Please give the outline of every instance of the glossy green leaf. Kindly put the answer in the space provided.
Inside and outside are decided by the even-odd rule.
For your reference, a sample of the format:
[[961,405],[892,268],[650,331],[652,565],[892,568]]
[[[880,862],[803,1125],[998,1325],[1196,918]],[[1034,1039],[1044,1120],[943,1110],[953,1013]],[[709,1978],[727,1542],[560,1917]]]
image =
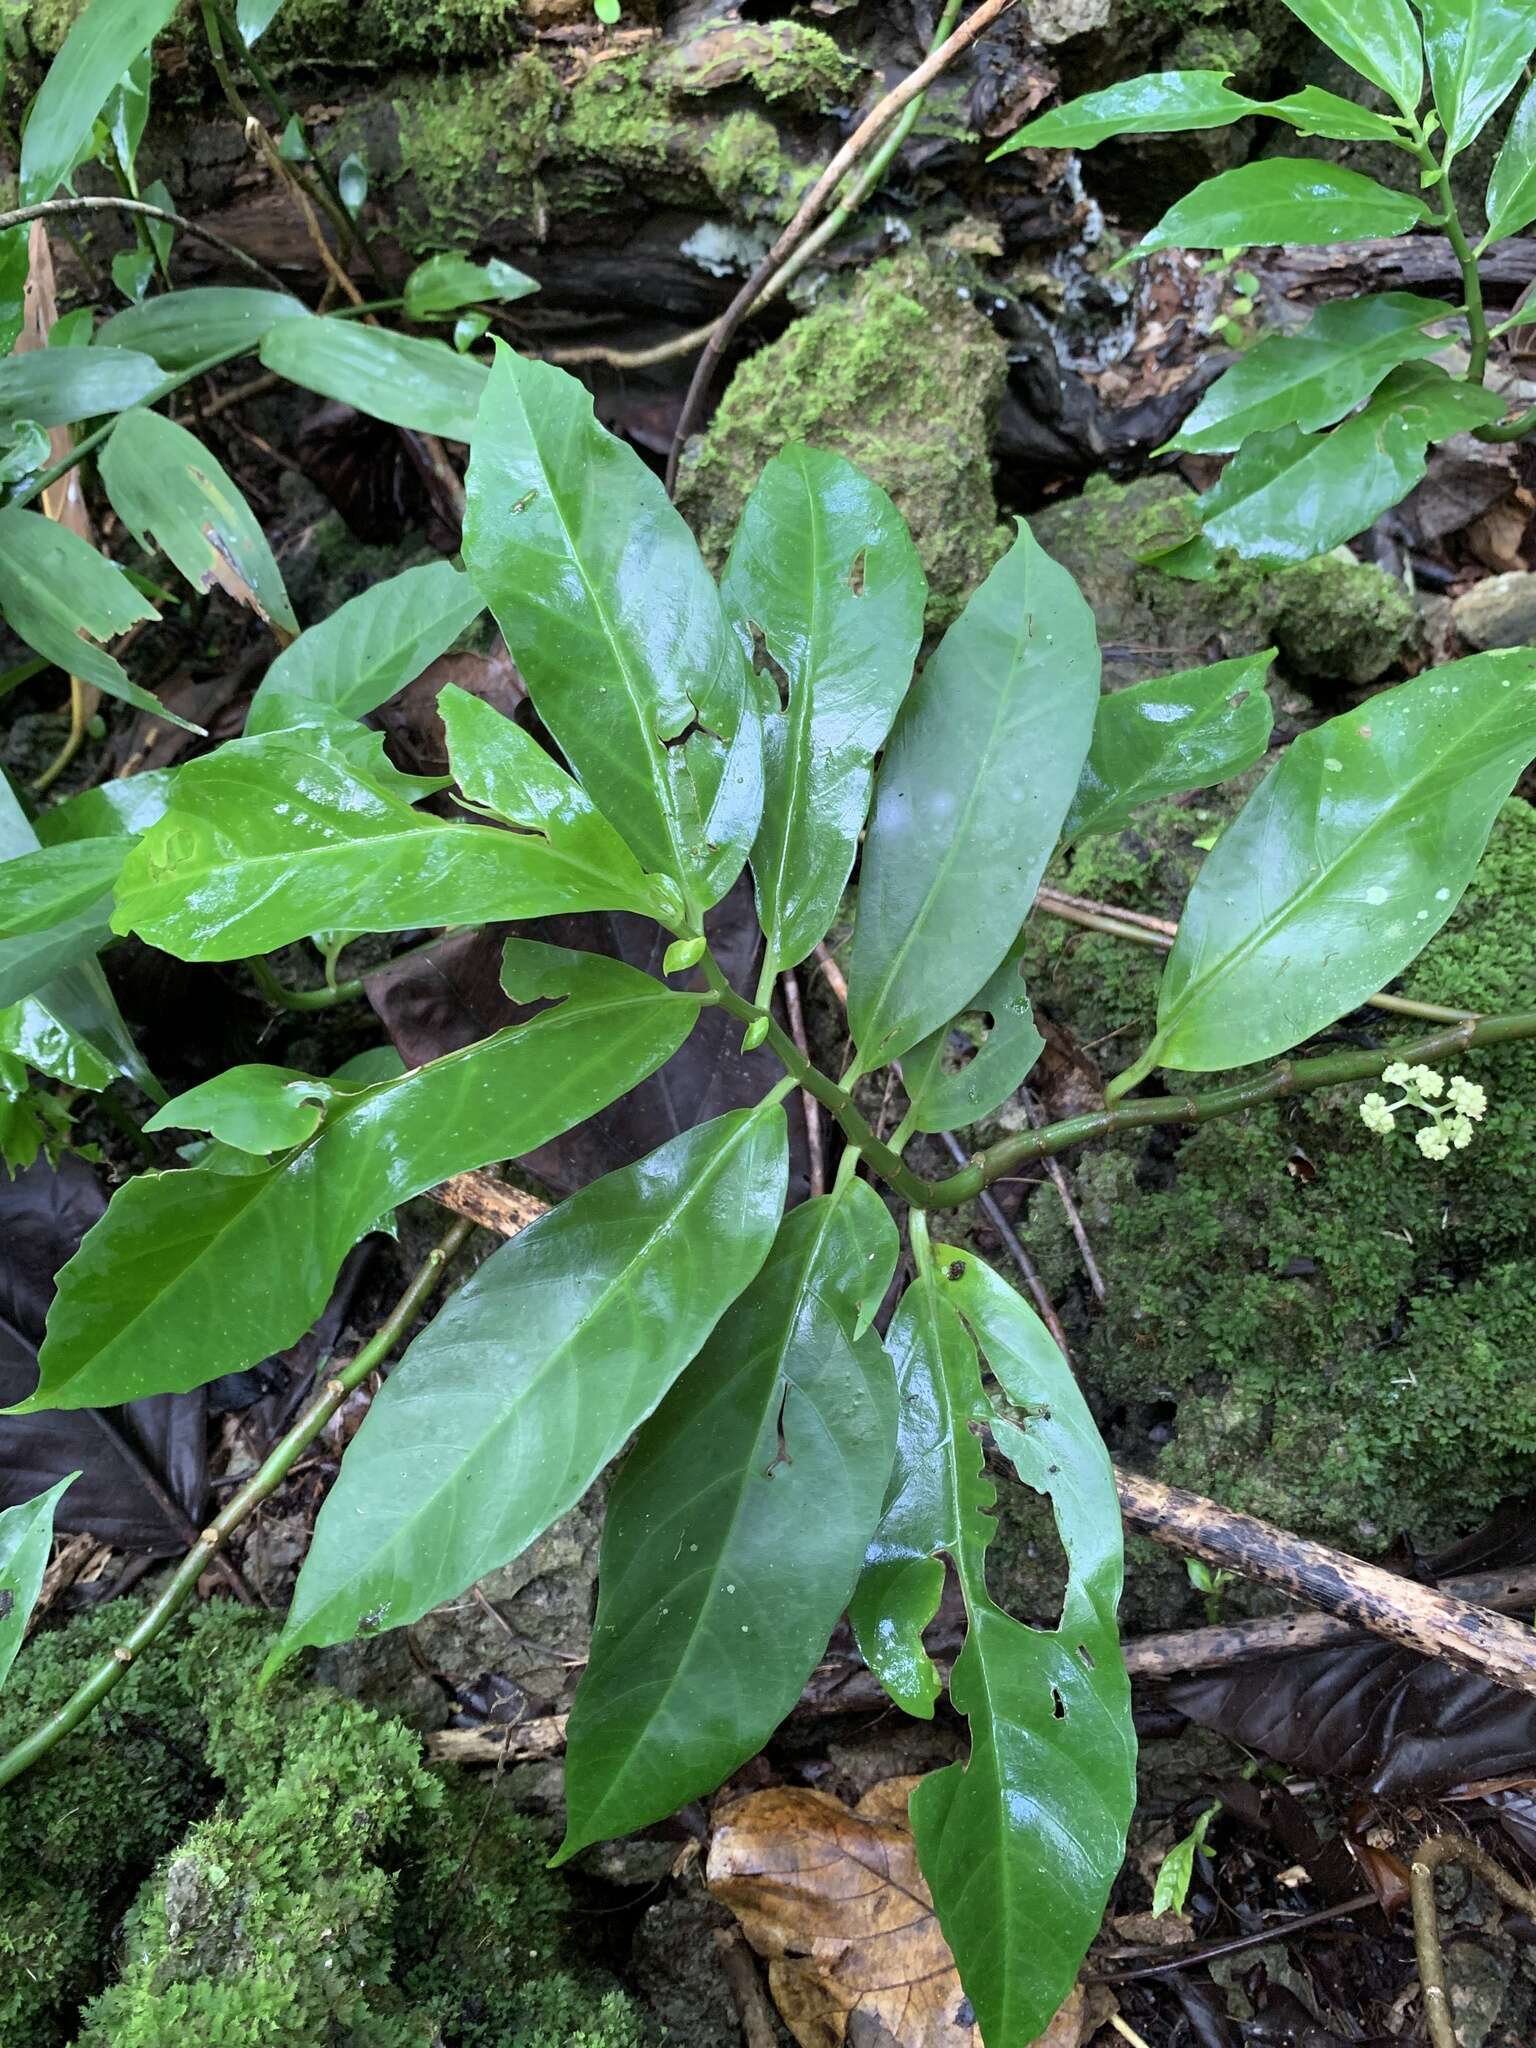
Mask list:
[[750,649],[755,631],[785,679],[788,700],[763,718],[765,807],[752,855],[759,919],[768,941],[763,978],[802,961],[830,928],[846,885],[869,804],[874,762],[910,682],[923,631],[927,580],[905,524],[886,494],[839,455],[795,446],[770,461],[746,504],[722,582],[722,594]]
[[0,1009],[40,990],[55,973],[92,957],[107,938],[112,886],[125,851],[122,841],[84,841],[22,854],[0,862]]
[[59,1499],[80,1474],[77,1470],[34,1498],[0,1512],[0,1686],[4,1683],[23,1643],[27,1622],[37,1601],[51,1553],[54,1514]]
[[1430,209],[1417,195],[1391,191],[1359,173],[1311,159],[1270,158],[1246,164],[1205,181],[1172,207],[1136,247],[1139,254],[1167,247],[1220,249],[1291,243],[1323,244],[1346,240],[1398,235],[1430,219]]
[[1435,354],[1446,344],[1424,332],[1427,325],[1445,320],[1445,304],[1402,291],[1329,303],[1318,309],[1298,334],[1264,338],[1212,385],[1169,446],[1190,452],[1211,453],[1236,450],[1249,435],[1284,427],[1313,431],[1332,425],[1369,397],[1396,365]]
[[[584,816],[517,832],[430,815],[359,767],[320,727],[304,727],[236,741],[180,768],[165,816],[129,851],[120,879],[113,925],[185,960],[225,960],[267,952],[317,931],[382,932],[614,908],[653,912],[657,899],[637,870],[615,878],[593,867]],[[366,736],[383,771],[382,735]]]
[[634,451],[597,425],[590,392],[553,365],[516,356],[499,343],[467,478],[464,563],[490,605],[541,717],[594,801],[623,834],[645,868],[677,879],[695,916],[719,900],[741,871],[762,811],[761,727],[745,658],[694,539],[657,478]]
[[99,1092],[112,1084],[119,1070],[115,1062],[53,1010],[42,996],[32,995],[0,1011],[0,1053],[21,1061],[44,1076],[83,1090]]
[[1288,1051],[1399,975],[1452,914],[1482,851],[1495,814],[1536,749],[1536,649],[1482,654],[1423,674],[1294,740],[1213,849],[1190,892],[1160,988],[1156,1037],[1142,1064],[1203,1072],[1241,1066]]
[[[940,1682],[921,1640],[943,1588],[942,1552],[956,1567],[966,1607],[968,1634],[950,1680],[952,1704],[970,1721],[971,1757],[922,1780],[909,1805],[920,1861],[984,2040],[1034,2041],[1071,1988],[1121,1861],[1136,1790],[1129,1689],[1114,1620],[1123,1575],[1120,1518],[1110,1463],[1065,1361],[1027,1305],[969,1252],[937,1245],[896,1311],[888,1337],[902,1394],[898,1453],[887,1506],[850,1612],[867,1661],[907,1711],[930,1714]],[[1055,1629],[1026,1628],[997,1606],[986,1591],[985,1553],[995,1531],[993,1483],[986,1477],[976,1427],[987,1427],[1024,1482],[1050,1498],[1069,1564],[1060,1623]],[[994,1406],[983,1391],[976,1341],[1006,1398]]]
[[1275,654],[1270,650],[1147,681],[1109,694],[1101,700],[1087,761],[1062,833],[1066,841],[1122,829],[1138,806],[1220,782],[1252,766],[1267,749],[1274,718],[1264,681]]
[[1435,106],[1445,127],[1447,145],[1454,151],[1465,147],[1480,131],[1491,114],[1516,87],[1536,50],[1536,0],[1418,0]]
[[8,429],[27,419],[44,428],[67,424],[137,404],[140,399],[157,394],[165,380],[161,368],[151,356],[121,348],[36,348],[0,360],[0,428]]
[[97,332],[94,344],[138,351],[153,357],[167,373],[180,372],[240,347],[255,351],[266,333],[279,322],[311,320],[315,318],[301,300],[273,291],[243,287],[190,287],[153,297],[113,315]]
[[[914,1046],[901,1063],[914,1129],[930,1132],[967,1128],[992,1112],[1022,1084],[1044,1048],[1024,982],[1021,950],[1014,949],[959,1016]],[[954,1061],[954,1039],[962,1040],[963,1065]]]
[[[146,47],[125,71],[108,100],[102,118],[108,129],[121,171],[131,181],[138,150],[148,120],[152,82],[151,54]],[[163,203],[157,198],[151,198],[150,203]]]
[[91,149],[95,123],[124,74],[164,27],[175,10],[177,0],[91,0],[71,26],[31,106],[22,139],[19,183],[22,203],[31,204],[51,198]]
[[786,1123],[777,1104],[762,1104],[689,1130],[635,1165],[607,1175],[556,1207],[491,1256],[416,1341],[375,1399],[321,1511],[273,1664],[307,1644],[326,1644],[410,1622],[516,1556],[577,1499],[661,1399],[770,1252],[788,1179]]
[[0,356],[9,355],[23,326],[25,289],[29,272],[28,227],[23,224],[0,232]]
[[864,851],[850,975],[849,1021],[865,1071],[899,1056],[952,1016],[958,991],[979,988],[999,965],[1023,923],[1083,768],[1098,702],[1100,663],[1093,615],[1067,571],[1048,558],[1021,521],[1018,539],[949,630],[902,708],[878,775],[874,813]]
[[300,386],[341,401],[390,424],[468,443],[487,378],[486,367],[439,341],[403,335],[341,319],[314,319],[307,321],[282,321],[269,326],[260,341],[260,357],[266,368]]
[[1255,110],[1285,121],[1303,134],[1341,140],[1384,141],[1401,147],[1403,131],[1389,118],[1320,87],[1309,86],[1296,93],[1264,103]]
[[204,1132],[223,1144],[251,1154],[269,1154],[303,1144],[319,1130],[330,1106],[352,1092],[329,1081],[292,1069],[258,1064],[234,1066],[164,1105],[144,1126],[147,1132],[175,1129]]
[[366,201],[369,185],[369,176],[366,162],[358,152],[351,152],[342,160],[337,173],[337,189],[348,216],[356,221]]
[[281,10],[284,0],[237,0],[236,22],[240,35],[247,45],[254,44]]
[[627,844],[580,787],[527,732],[488,703],[450,684],[439,693],[438,708],[445,730],[452,772],[466,800],[516,828],[517,838],[546,848],[550,863],[558,861],[560,877],[569,880],[573,901],[586,894],[595,908],[630,908],[674,926],[683,917],[683,901],[667,878],[646,876]]
[[1227,72],[1191,70],[1146,74],[1082,96],[1029,122],[993,153],[989,162],[1022,148],[1091,149],[1106,140],[1129,134],[1186,132],[1227,126],[1258,110],[1255,102],[1227,88]]
[[362,718],[411,682],[455,642],[485,607],[471,579],[446,561],[435,561],[405,571],[372,586],[305,631],[272,662],[256,692],[245,724],[248,737],[303,722],[312,706],[321,705],[350,718]]
[[404,286],[405,313],[409,319],[420,320],[482,303],[516,301],[540,290],[538,282],[497,257],[481,264],[457,254],[447,253],[429,257],[411,272]]
[[898,1237],[885,1203],[867,1183],[855,1180],[791,1213],[754,1283],[726,1313],[711,1339],[640,1432],[607,1499],[592,1650],[567,1730],[565,1859],[590,1842],[634,1831],[713,1789],[758,1751],[795,1704],[850,1596],[882,1504],[896,1440],[896,1390],[888,1356],[869,1325],[896,1265]]
[[1524,93],[1513,117],[1491,175],[1486,198],[1488,226],[1487,240],[1493,242],[1515,234],[1536,219],[1536,85]]
[[167,417],[137,407],[121,415],[98,460],[101,479],[116,513],[147,553],[160,547],[190,584],[203,593],[219,588],[286,638],[299,631],[280,573],[261,527],[237,486],[203,442]]
[[202,730],[164,707],[159,700],[131,680],[100,643],[141,620],[154,621],[158,616],[121,571],[72,530],[38,512],[9,506],[0,510],[0,612],[18,637],[65,672],[185,730]]
[[40,1359],[40,1383],[24,1410],[110,1405],[146,1394],[189,1389],[295,1342],[321,1312],[346,1252],[387,1210],[453,1175],[536,1149],[638,1084],[676,1051],[692,1027],[700,1003],[618,962],[516,940],[509,945],[503,981],[517,1002],[566,997],[531,1020],[354,1096],[308,1144],[269,1167],[238,1175],[191,1170],[137,1175],[124,1185],[61,1274]]
[[1406,0],[1284,0],[1289,10],[1358,74],[1381,88],[1406,116],[1415,113],[1423,92],[1423,53],[1418,25]]
[[36,835],[41,844],[48,846],[84,839],[110,837],[137,838],[164,814],[176,769],[154,769],[115,779],[78,793],[43,812],[36,821]]

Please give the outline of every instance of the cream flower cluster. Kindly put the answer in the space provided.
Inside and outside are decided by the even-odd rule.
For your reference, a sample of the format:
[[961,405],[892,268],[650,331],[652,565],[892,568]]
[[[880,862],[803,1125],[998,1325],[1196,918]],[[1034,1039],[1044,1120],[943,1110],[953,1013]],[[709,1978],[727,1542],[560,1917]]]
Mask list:
[[1465,1149],[1473,1140],[1475,1124],[1485,1116],[1488,1102],[1483,1087],[1458,1075],[1447,1081],[1439,1072],[1427,1066],[1395,1062],[1384,1069],[1383,1082],[1404,1092],[1391,1103],[1379,1092],[1369,1092],[1360,1105],[1360,1115],[1368,1130],[1384,1137],[1394,1133],[1396,1115],[1405,1110],[1422,1112],[1430,1120],[1415,1132],[1415,1142],[1426,1159],[1443,1160],[1454,1150]]

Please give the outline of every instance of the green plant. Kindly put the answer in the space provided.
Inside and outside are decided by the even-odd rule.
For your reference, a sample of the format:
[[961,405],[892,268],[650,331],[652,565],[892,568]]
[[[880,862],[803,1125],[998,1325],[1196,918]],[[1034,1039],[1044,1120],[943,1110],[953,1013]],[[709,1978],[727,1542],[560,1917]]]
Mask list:
[[[1390,189],[1362,173],[1309,158],[1264,157],[1208,179],[1175,204],[1130,254],[1182,247],[1223,251],[1285,243],[1334,243],[1437,227],[1449,241],[1463,283],[1460,307],[1404,291],[1329,301],[1296,333],[1265,337],[1212,385],[1168,448],[1232,458],[1197,503],[1188,524],[1146,556],[1173,574],[1203,579],[1225,554],[1269,566],[1304,560],[1353,537],[1401,500],[1426,475],[1428,447],[1459,431],[1506,442],[1536,430],[1536,408],[1506,419],[1506,402],[1485,384],[1491,343],[1536,318],[1536,304],[1491,327],[1485,308],[1478,260],[1536,218],[1536,86],[1528,87],[1515,110],[1485,190],[1485,229],[1474,243],[1452,183],[1458,161],[1525,77],[1536,41],[1536,15],[1526,6],[1488,7],[1471,0],[1420,0],[1417,17],[1407,0],[1284,0],[1287,6],[1391,112],[1314,87],[1262,102],[1228,89],[1224,71],[1179,71],[1148,75],[1084,96],[1025,125],[994,156],[1022,148],[1089,149],[1117,137],[1221,128],[1254,116],[1276,120],[1303,134],[1399,152],[1414,189]],[[1462,334],[1465,365],[1455,375],[1433,360]],[[1432,105],[1424,108],[1426,61]]]
[[[160,1106],[146,1127],[202,1137],[192,1165],[130,1178],[61,1275],[29,1410],[102,1405],[197,1386],[294,1341],[319,1317],[345,1254],[392,1207],[454,1175],[534,1151],[641,1083],[717,1008],[785,1069],[760,1103],[702,1124],[570,1198],[491,1257],[407,1349],[345,1456],[273,1657],[408,1623],[521,1552],[634,1439],[611,1491],[592,1653],[569,1726],[566,1857],[703,1795],[758,1750],[794,1702],[845,1607],[872,1669],[909,1712],[932,1715],[943,1681],[922,1645],[950,1560],[970,1619],[948,1694],[971,1727],[970,1759],[925,1779],[910,1807],[921,1860],[983,2031],[994,2046],[1038,2034],[1072,1983],[1123,1852],[1135,1749],[1115,1622],[1122,1549],[1113,1472],[1065,1361],[1025,1302],[970,1252],[930,1242],[927,1221],[1028,1160],[1119,1129],[1206,1119],[1536,1033],[1536,1013],[1480,1018],[1407,1004],[1440,1028],[1411,1045],[1288,1056],[1400,975],[1456,908],[1501,803],[1536,750],[1536,649],[1476,656],[1387,691],[1289,745],[1204,862],[1163,974],[1155,1034],[1101,1111],[1004,1139],[938,1183],[903,1158],[912,1134],[976,1121],[1017,1089],[1042,1049],[1019,973],[1019,934],[1057,844],[1119,828],[1134,808],[1250,769],[1271,739],[1265,654],[1103,695],[1093,614],[1025,526],[914,678],[927,588],[910,536],[885,494],[839,457],[797,446],[774,457],[749,497],[719,586],[659,482],[562,371],[499,346],[494,362],[264,291],[212,289],[146,295],[81,346],[0,362],[0,405],[31,425],[113,414],[0,508],[0,612],[28,646],[129,702],[149,702],[99,640],[153,609],[102,557],[29,507],[48,483],[90,452],[122,526],[199,590],[218,586],[269,626],[278,646],[242,737],[169,770],[0,822],[0,1003],[42,1002],[54,1015],[115,934],[192,961],[250,961],[271,990],[273,951],[323,934],[330,1003],[343,939],[581,912],[638,913],[670,935],[662,973],[514,936],[502,980],[529,1018],[408,1074],[372,1059],[327,1076],[241,1065]],[[407,569],[302,632],[257,519],[202,443],[153,408],[182,382],[253,347],[267,369],[403,428],[470,443],[464,562]],[[464,1225],[200,1539],[116,1652],[0,1763],[3,1785],[78,1726],[186,1600],[208,1558],[410,1327]],[[363,721],[490,606],[557,750],[457,687],[439,695],[452,776],[403,775]],[[23,192],[47,207],[108,88],[167,11],[92,1],[47,78],[27,129]],[[1054,1509],[1070,1564],[1059,1625],[1026,1629],[987,1592],[993,1503],[981,1434]],[[847,1014],[855,1053],[838,1081],[811,1064],[772,1016],[774,984],[828,933],[858,863]],[[846,1141],[832,1190],[786,1214],[786,1096],[798,1086],[828,1109]],[[766,953],[754,995],[733,987],[711,954],[707,918],[750,863]],[[434,258],[406,284],[406,315],[437,319],[527,284],[466,260]],[[1155,1067],[1218,1074],[1282,1056],[1278,1067],[1205,1091],[1120,1099]],[[23,1618],[52,1504],[42,1500],[0,1581]],[[894,1068],[908,1106],[888,1139],[858,1109],[856,1083]],[[880,1183],[907,1206],[911,1277],[882,1342],[872,1325],[902,1252]],[[89,1027],[125,1076],[152,1086],[97,982]],[[980,1012],[975,1058],[953,1069],[952,1024]]]

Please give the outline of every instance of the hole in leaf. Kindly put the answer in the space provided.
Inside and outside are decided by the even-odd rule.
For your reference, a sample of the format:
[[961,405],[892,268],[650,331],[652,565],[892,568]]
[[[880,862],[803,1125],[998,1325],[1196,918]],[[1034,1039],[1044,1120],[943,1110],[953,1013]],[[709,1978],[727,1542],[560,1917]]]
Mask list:
[[1246,690],[1239,690],[1232,695],[1229,700],[1229,708],[1238,709],[1248,699],[1250,692]]
[[1051,1688],[1052,1708],[1053,1718],[1059,1721],[1066,1719],[1066,1706],[1060,1691],[1054,1684]]
[[862,597],[865,593],[866,584],[867,550],[860,550],[849,569],[848,580],[849,588],[856,597]]
[[1079,1643],[1076,1647],[1076,1654],[1086,1670],[1092,1672],[1096,1667],[1095,1660],[1086,1645]]
[[11,1614],[15,1604],[13,1594],[8,1590],[0,1588],[0,1620],[3,1620]]
[[761,629],[753,624],[753,655],[754,665],[758,672],[770,678],[776,686],[781,710],[788,707],[790,697],[790,681],[786,671],[769,650]]

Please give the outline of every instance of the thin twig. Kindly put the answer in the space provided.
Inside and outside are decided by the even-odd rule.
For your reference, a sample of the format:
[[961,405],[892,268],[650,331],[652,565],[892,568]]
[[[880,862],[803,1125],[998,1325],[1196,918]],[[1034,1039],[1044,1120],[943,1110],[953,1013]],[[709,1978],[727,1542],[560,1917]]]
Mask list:
[[540,350],[543,360],[557,365],[568,366],[598,363],[621,370],[636,370],[657,366],[693,353],[707,343],[716,324],[712,322],[663,343],[643,349],[626,351],[594,343]]
[[1198,1965],[1234,1953],[1283,1940],[1308,1929],[1379,1906],[1378,1894],[1367,1890],[1337,1904],[1305,1914],[1284,1917],[1253,1933],[1166,1952],[1155,1961],[1140,1963],[1126,1969],[1095,1974],[1086,1980],[1093,1984],[1115,1984],[1131,1982]]
[[822,215],[847,174],[892,121],[1016,0],[983,0],[975,14],[940,45],[912,73],[881,100],[838,151],[759,266],[715,325],[692,381],[680,415],[668,461],[667,489],[674,493],[682,448],[698,423],[718,365],[744,318]]
[[1141,2035],[1127,2023],[1117,2011],[1110,2015],[1110,2023],[1113,2029],[1121,2035],[1124,2040],[1131,2044],[1131,2048],[1149,2048],[1149,2045]]
[[[1045,1162],[1048,1174],[1060,1199],[1081,1258],[1086,1276],[1097,1300],[1104,1302],[1107,1297],[1105,1283],[1067,1176],[1058,1159],[1048,1155]],[[1027,1118],[1033,1128],[1043,1129],[1046,1121],[1041,1105],[1026,1087],[1020,1091]]]
[[[1051,1298],[1034,1264],[994,1196],[987,1189],[978,1196],[978,1206],[1010,1255],[1032,1297],[1042,1320],[1065,1357],[1071,1362],[1071,1349]],[[968,1156],[952,1131],[944,1131],[938,1135],[954,1161],[963,1167],[967,1162]]]
[[[809,1189],[813,1197],[824,1195],[826,1187],[825,1163],[820,1106],[809,1090],[801,1090],[801,1097],[807,1144]],[[791,1036],[802,1057],[808,1061],[810,1057],[804,1022],[799,984],[793,970],[786,970],[780,978]]]
[[284,381],[274,373],[264,373],[205,400],[202,416],[209,421],[230,408],[280,388]]
[[846,1011],[848,1000],[848,985],[842,970],[834,955],[824,942],[819,942],[814,949],[814,956],[835,999]]
[[1507,1906],[1536,1920],[1536,1892],[1522,1885],[1468,1837],[1442,1833],[1424,1841],[1414,1852],[1410,1868],[1410,1891],[1414,1920],[1414,1939],[1423,1996],[1425,2020],[1433,2048],[1459,2048],[1446,1979],[1434,1890],[1434,1871],[1444,1863],[1460,1863],[1491,1888]]
[[288,288],[284,281],[231,241],[179,214],[141,200],[119,195],[90,195],[52,199],[0,214],[0,232],[34,220],[98,211],[118,212],[161,221],[220,250],[272,288],[287,295]]

